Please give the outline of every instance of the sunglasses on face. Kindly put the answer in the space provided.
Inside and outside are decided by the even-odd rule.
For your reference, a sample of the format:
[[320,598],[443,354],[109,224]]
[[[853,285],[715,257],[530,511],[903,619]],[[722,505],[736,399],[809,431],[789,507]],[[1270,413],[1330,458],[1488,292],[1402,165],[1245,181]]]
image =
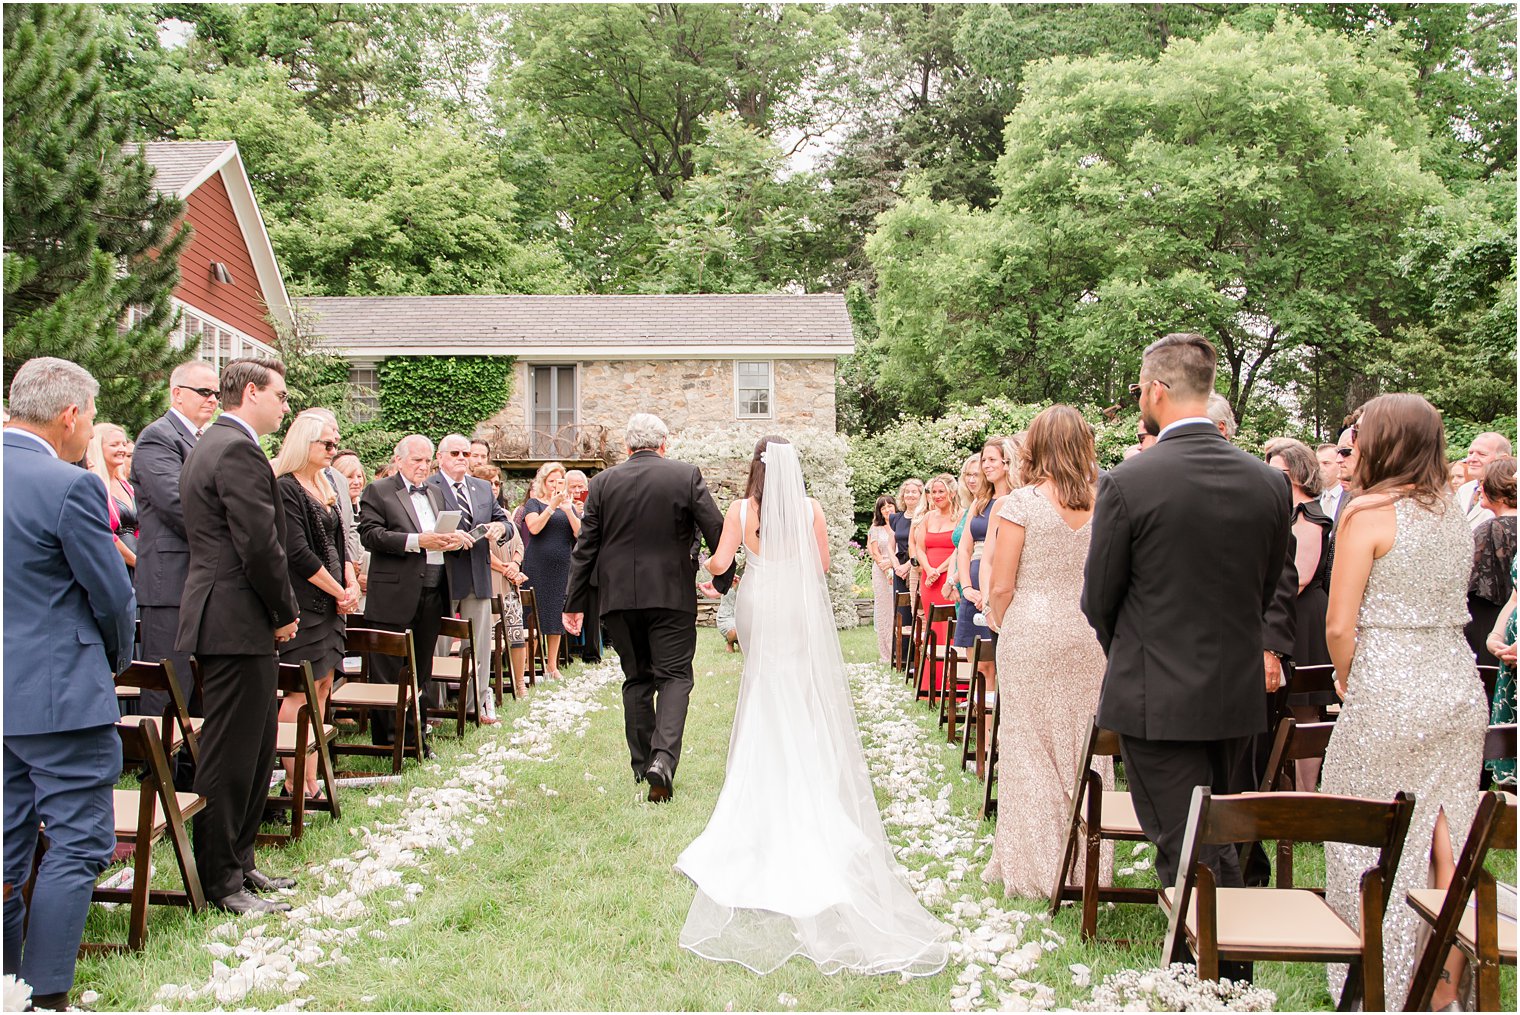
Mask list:
[[1349,459],[1355,452],[1355,448],[1349,447],[1338,447],[1336,450],[1336,454],[1343,459]]
[[1128,385],[1128,390],[1132,398],[1138,402],[1146,385],[1153,384],[1157,384],[1170,389],[1170,384],[1158,378]]
[[177,386],[182,390],[189,391],[194,393],[203,399],[213,398],[219,400],[219,393],[216,389],[208,388],[184,386]]
[[316,439],[312,441],[312,444],[325,446],[329,454],[335,453],[339,445],[337,441],[333,440]]

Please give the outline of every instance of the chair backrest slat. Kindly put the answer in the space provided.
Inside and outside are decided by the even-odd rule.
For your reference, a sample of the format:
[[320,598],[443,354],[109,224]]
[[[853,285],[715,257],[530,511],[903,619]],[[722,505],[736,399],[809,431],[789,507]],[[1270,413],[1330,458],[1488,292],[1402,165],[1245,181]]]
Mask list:
[[1511,759],[1517,756],[1517,725],[1512,723],[1489,726],[1485,740],[1484,761]]
[[1401,793],[1391,802],[1317,793],[1286,792],[1282,793],[1211,796],[1200,830],[1199,842],[1205,844],[1220,844],[1279,839],[1287,839],[1297,842],[1329,841],[1378,848],[1385,846],[1397,828],[1401,808],[1393,805],[1408,799]]
[[440,622],[439,634],[444,637],[466,639],[471,638],[471,626],[468,620],[452,617],[443,617]]
[[348,627],[345,634],[347,655],[369,654],[407,658],[407,633],[356,627]]

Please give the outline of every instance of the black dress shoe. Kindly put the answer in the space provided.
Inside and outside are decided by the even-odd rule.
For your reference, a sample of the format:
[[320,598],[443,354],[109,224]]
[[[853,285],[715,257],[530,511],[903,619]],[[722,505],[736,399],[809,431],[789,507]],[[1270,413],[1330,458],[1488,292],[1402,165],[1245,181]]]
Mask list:
[[645,778],[650,786],[648,797],[649,802],[668,802],[672,796],[672,774],[668,766],[662,758],[656,758],[645,771]]
[[291,906],[287,903],[262,899],[245,890],[219,899],[209,899],[208,901],[213,908],[240,915],[262,915],[290,910]]
[[281,876],[271,877],[255,869],[245,873],[244,882],[244,888],[250,892],[262,894],[275,892],[284,889],[294,888],[296,884],[295,879]]

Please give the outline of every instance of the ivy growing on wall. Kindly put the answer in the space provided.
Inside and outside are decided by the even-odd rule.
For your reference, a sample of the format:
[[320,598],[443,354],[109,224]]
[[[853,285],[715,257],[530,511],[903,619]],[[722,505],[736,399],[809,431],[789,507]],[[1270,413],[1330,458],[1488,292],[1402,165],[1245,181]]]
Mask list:
[[510,357],[478,356],[424,356],[416,357],[391,357],[379,369],[380,426],[385,430],[403,433],[421,433],[435,440],[454,431],[468,436],[475,427],[504,407],[512,392],[514,359]]

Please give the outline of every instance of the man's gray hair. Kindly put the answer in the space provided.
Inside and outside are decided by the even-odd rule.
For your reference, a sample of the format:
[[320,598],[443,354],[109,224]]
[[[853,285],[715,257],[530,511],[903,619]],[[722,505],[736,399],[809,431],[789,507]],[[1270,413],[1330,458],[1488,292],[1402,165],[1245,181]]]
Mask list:
[[625,429],[625,443],[630,451],[658,449],[668,441],[669,433],[666,424],[658,417],[649,413],[637,413],[630,418]]
[[99,384],[88,371],[72,361],[51,357],[39,357],[26,361],[12,376],[8,407],[12,421],[44,426],[53,423],[70,405],[78,405],[82,410],[99,391]]
[[201,369],[208,370],[215,378],[217,371],[213,364],[203,359],[193,359],[182,363],[175,367],[170,378],[170,386],[184,387],[187,383],[191,372]]
[[1208,417],[1218,426],[1223,425],[1224,436],[1228,439],[1232,439],[1236,434],[1238,427],[1233,411],[1228,400],[1217,392],[1213,392],[1209,395],[1206,409]]
[[1474,439],[1473,443],[1484,438],[1490,439],[1490,443],[1495,445],[1497,455],[1507,457],[1512,454],[1512,445],[1508,438],[1503,434],[1491,431],[1478,434]]
[[393,453],[393,460],[398,461],[407,455],[409,447],[416,441],[420,441],[427,446],[428,457],[432,457],[434,450],[434,446],[429,438],[421,434],[411,434],[401,439],[396,446]]
[[437,447],[441,451],[445,443],[452,441],[462,442],[468,447],[472,443],[470,439],[461,434],[455,433],[450,433],[441,438]]

